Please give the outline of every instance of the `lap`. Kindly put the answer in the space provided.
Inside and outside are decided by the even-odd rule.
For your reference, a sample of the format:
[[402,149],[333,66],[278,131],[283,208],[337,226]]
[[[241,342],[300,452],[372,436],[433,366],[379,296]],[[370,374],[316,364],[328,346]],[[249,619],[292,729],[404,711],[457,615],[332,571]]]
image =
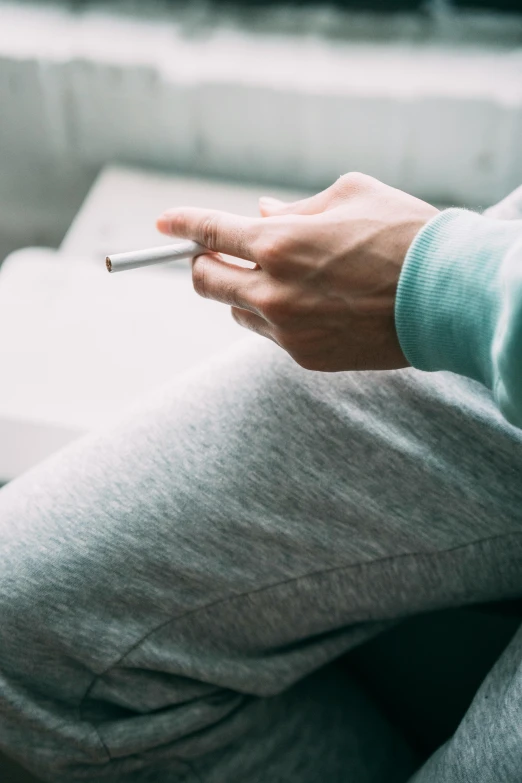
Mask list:
[[436,751],[411,779],[410,783],[439,783],[444,780],[453,783],[469,782],[478,783],[518,783],[522,767],[521,716],[522,688],[522,626],[503,653],[478,690],[469,709],[452,737]]
[[[2,621],[19,643],[2,645],[0,656],[11,689],[10,670],[18,681],[38,682],[43,702],[51,699],[68,726],[73,708],[80,717],[82,751],[91,765],[151,752],[155,741],[172,748],[192,735],[192,748],[207,748],[198,735],[231,725],[250,699],[275,698],[304,677],[400,617],[423,610],[521,594],[520,434],[501,420],[484,389],[449,374],[430,376],[413,371],[325,375],[303,371],[271,346],[247,346],[165,390],[109,433],[88,437],[0,492],[0,547],[5,568],[0,584]],[[12,709],[22,716],[25,702],[15,692]],[[21,660],[20,643],[32,653]]]

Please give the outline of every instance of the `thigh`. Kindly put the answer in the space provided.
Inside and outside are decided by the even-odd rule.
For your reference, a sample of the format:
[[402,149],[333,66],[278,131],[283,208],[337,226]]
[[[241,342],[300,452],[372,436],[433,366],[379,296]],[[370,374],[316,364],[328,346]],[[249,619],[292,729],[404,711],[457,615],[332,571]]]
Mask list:
[[191,759],[192,768],[204,783],[222,783],[226,781],[240,781],[246,783],[314,783],[323,779],[334,783],[406,783],[418,765],[416,755],[401,732],[390,723],[379,707],[353,678],[337,664],[330,664],[276,696],[251,701],[240,715],[241,733],[208,754]]
[[100,770],[116,763],[147,765],[165,753],[182,764],[183,754],[200,756],[235,740],[251,700],[270,699],[399,617],[422,610],[519,594],[521,589],[520,433],[503,422],[480,386],[446,374],[428,376],[414,371],[325,375],[303,371],[270,345],[253,347],[250,343],[158,395],[108,433],[90,437],[53,458],[0,492],[0,608],[4,632],[0,645],[4,695],[0,713],[9,747],[37,733],[45,764],[57,746],[70,780],[72,767]]

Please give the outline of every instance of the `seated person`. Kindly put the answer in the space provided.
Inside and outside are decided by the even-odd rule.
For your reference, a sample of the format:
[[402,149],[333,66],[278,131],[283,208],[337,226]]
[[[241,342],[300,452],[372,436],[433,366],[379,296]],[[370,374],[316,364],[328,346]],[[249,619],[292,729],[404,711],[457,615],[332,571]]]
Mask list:
[[[443,211],[363,175],[349,174],[321,194],[293,205],[262,199],[260,219],[189,208],[171,210],[158,221],[162,231],[197,240],[212,251],[193,262],[194,285],[201,294],[232,306],[237,322],[271,339],[236,349],[163,389],[111,430],[81,439],[0,491],[0,749],[48,782],[109,781],[169,783],[464,783],[520,783],[522,766],[522,633],[518,633],[487,678],[454,736],[423,763],[362,686],[332,662],[408,614],[522,595],[522,221],[501,219],[518,216],[519,191],[490,217],[459,209]],[[255,263],[251,270],[224,263],[220,251]]]

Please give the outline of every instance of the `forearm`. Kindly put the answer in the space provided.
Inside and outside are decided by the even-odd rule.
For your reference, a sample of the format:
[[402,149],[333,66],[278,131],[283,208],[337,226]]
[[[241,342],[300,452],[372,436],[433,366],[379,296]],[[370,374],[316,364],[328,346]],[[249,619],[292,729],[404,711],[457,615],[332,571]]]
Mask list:
[[400,276],[396,306],[396,326],[402,349],[412,365],[425,371],[448,370],[480,381],[493,391],[497,404],[507,419],[518,426],[522,426],[522,363],[520,359],[522,348],[522,221],[496,220],[463,210],[452,209],[439,214],[420,231],[410,247]]

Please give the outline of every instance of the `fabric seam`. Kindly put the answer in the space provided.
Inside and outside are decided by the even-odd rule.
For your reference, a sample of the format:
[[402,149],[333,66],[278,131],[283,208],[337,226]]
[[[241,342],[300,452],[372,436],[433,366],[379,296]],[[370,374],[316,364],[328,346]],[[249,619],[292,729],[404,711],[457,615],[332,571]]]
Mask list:
[[[380,563],[391,562],[411,558],[426,557],[431,558],[489,543],[493,541],[521,535],[522,531],[512,531],[508,533],[501,533],[442,550],[422,552],[412,552],[378,558],[364,563],[352,564],[313,571],[303,575],[278,582],[245,592],[225,597],[188,611],[176,617],[172,617],[156,626],[145,634],[114,662],[100,673],[96,674],[78,705],[79,714],[82,721],[82,711],[83,705],[99,679],[121,664],[127,657],[158,631],[172,623],[182,620],[189,616],[212,608],[231,601],[243,599],[251,595],[259,594],[287,584],[296,583],[317,576],[338,572],[365,568]],[[94,729],[102,745],[108,754],[109,760],[113,760],[109,750],[106,746],[96,726],[89,721],[85,721]]]

